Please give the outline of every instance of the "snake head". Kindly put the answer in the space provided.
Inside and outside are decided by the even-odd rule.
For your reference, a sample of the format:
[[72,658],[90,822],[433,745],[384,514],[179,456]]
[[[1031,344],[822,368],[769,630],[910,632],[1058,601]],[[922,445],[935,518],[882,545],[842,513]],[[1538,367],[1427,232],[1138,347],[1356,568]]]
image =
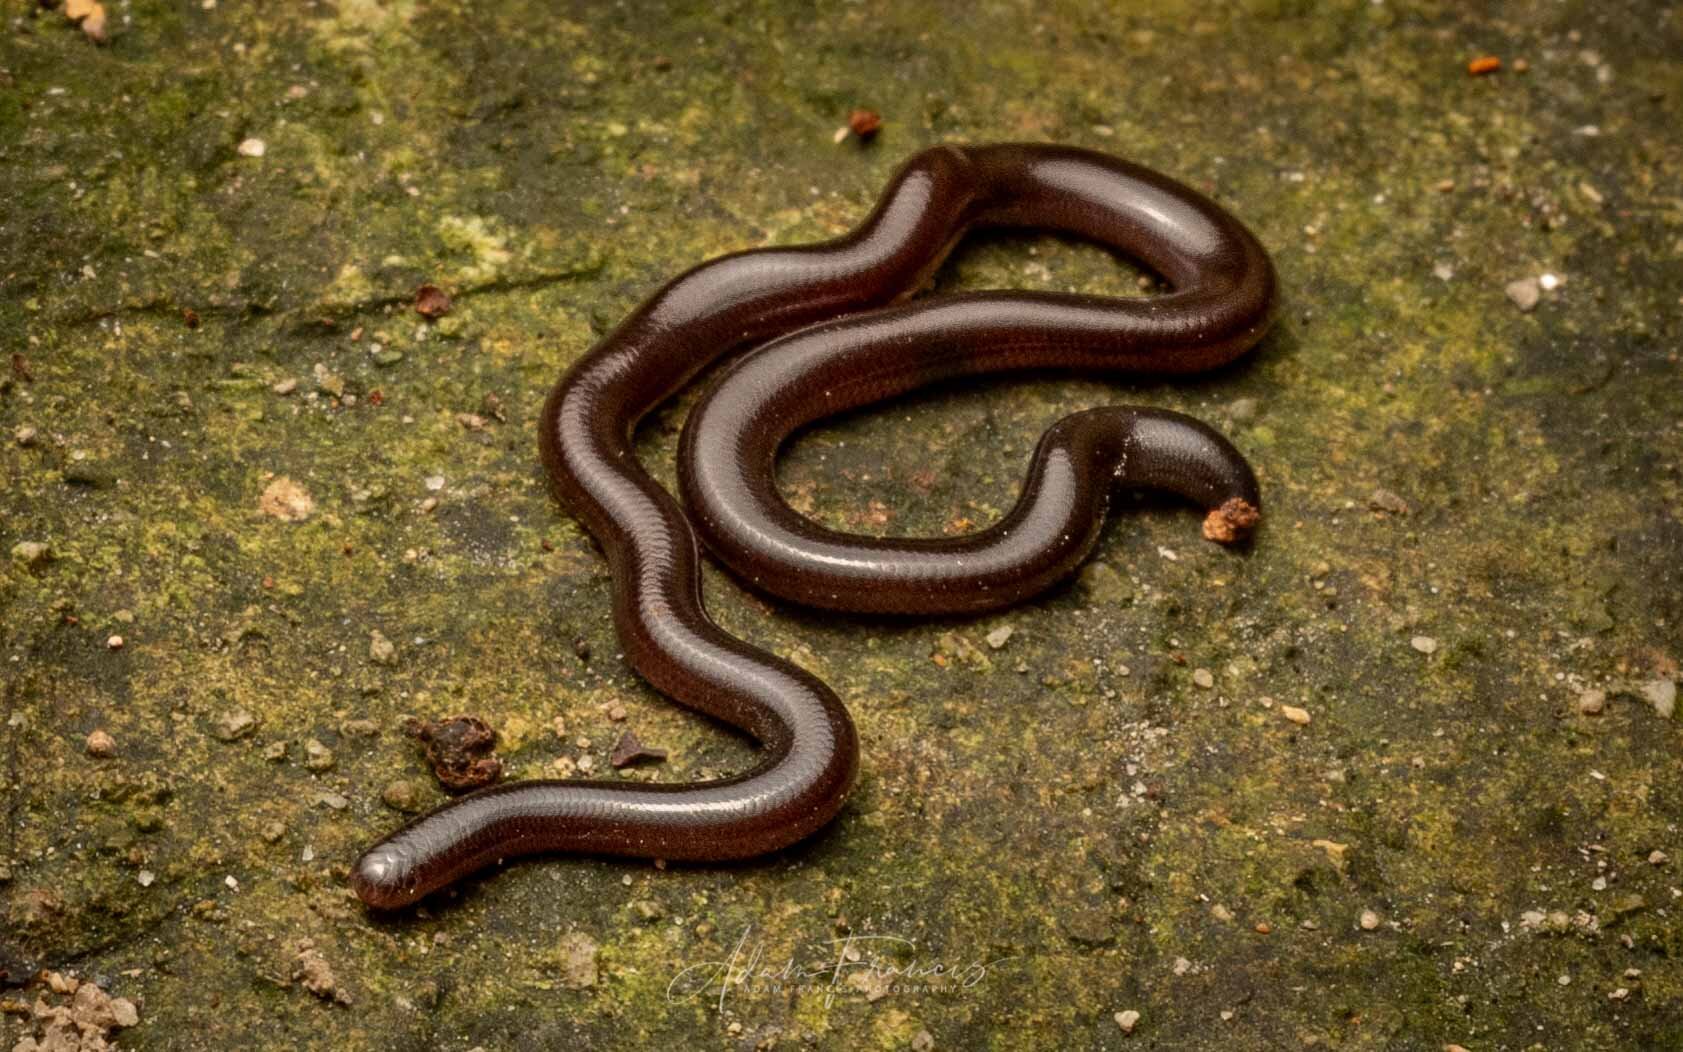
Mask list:
[[395,909],[410,904],[421,896],[413,878],[414,868],[413,859],[400,843],[387,842],[371,849],[361,856],[353,867],[349,879],[352,888],[361,900],[371,908],[383,910]]

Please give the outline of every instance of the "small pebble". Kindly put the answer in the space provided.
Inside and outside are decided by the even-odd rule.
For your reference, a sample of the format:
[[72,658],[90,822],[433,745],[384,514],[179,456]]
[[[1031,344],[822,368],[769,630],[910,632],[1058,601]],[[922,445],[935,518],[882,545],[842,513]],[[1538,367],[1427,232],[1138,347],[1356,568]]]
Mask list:
[[12,559],[27,566],[41,566],[52,559],[51,549],[45,542],[25,541],[14,545],[11,551]]
[[1288,720],[1299,725],[1308,725],[1311,721],[1311,715],[1307,710],[1296,706],[1282,705],[1280,709],[1281,715]]
[[112,650],[119,650],[123,648],[125,644],[124,638],[120,635],[113,634],[109,636],[106,642],[107,647]]
[[1670,719],[1675,711],[1677,690],[1676,681],[1669,679],[1656,679],[1643,684],[1640,689],[1643,696],[1653,708],[1656,714],[1662,718]]
[[1372,931],[1378,928],[1381,922],[1379,915],[1375,911],[1369,910],[1363,910],[1359,917],[1359,925],[1362,930],[1367,931]]
[[102,729],[97,729],[88,735],[85,745],[88,755],[97,758],[108,758],[114,755],[116,751],[116,743],[112,736]]
[[1141,1018],[1141,1014],[1138,1010],[1130,1010],[1116,1012],[1113,1019],[1124,1033],[1132,1033]]
[[1505,286],[1504,292],[1521,312],[1528,313],[1536,307],[1540,299],[1541,285],[1537,278],[1530,277],[1514,281]]
[[1578,699],[1578,708],[1580,713],[1588,715],[1600,714],[1604,711],[1606,700],[1606,693],[1601,690],[1591,689],[1583,692]]
[[381,799],[387,806],[399,812],[410,813],[419,809],[419,793],[414,783],[407,780],[398,780],[390,783],[382,790]]
[[237,145],[237,151],[240,155],[253,158],[262,158],[266,152],[266,145],[263,139],[252,137],[244,140]]
[[376,664],[389,666],[395,663],[396,653],[395,644],[376,629],[370,633],[369,657]]
[[1377,487],[1368,498],[1369,507],[1374,510],[1398,516],[1407,515],[1410,510],[1409,506],[1401,496],[1387,489]]
[[1214,677],[1210,670],[1200,667],[1193,671],[1192,678],[1195,684],[1202,689],[1212,689],[1214,685]]
[[256,719],[250,712],[242,708],[236,708],[220,715],[214,726],[215,736],[224,741],[232,741],[247,735],[255,728]]
[[309,739],[304,743],[305,761],[305,766],[312,771],[321,772],[328,770],[334,767],[336,759],[333,753],[326,745],[315,739]]
[[1422,635],[1412,637],[1410,644],[1416,651],[1426,655],[1432,655],[1438,648],[1438,643],[1435,638]]
[[287,378],[277,382],[271,386],[271,390],[275,395],[286,396],[291,394],[296,391],[299,382],[294,378]]
[[38,433],[36,428],[29,426],[20,426],[14,433],[14,441],[21,447],[30,447],[35,443]]
[[1007,624],[994,629],[985,636],[986,643],[993,649],[997,650],[1003,648],[1012,637],[1015,629]]
[[1649,854],[1648,858],[1648,862],[1653,865],[1658,866],[1664,865],[1668,860],[1668,856],[1664,851],[1656,849]]

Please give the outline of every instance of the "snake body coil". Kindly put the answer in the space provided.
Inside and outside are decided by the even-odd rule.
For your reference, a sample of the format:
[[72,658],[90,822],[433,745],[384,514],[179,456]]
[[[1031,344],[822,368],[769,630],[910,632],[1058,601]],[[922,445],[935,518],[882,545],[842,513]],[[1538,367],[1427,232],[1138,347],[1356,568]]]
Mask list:
[[[745,251],[703,263],[664,286],[559,379],[540,415],[540,448],[556,494],[599,540],[613,571],[615,625],[627,659],[656,689],[755,738],[765,758],[746,774],[689,785],[587,781],[526,781],[480,790],[413,821],[364,853],[350,878],[361,899],[377,908],[397,908],[492,862],[534,852],[563,851],[682,860],[723,860],[763,854],[801,840],[835,816],[856,776],[859,746],[851,719],[835,694],[814,676],[719,629],[702,606],[697,537],[680,506],[638,463],[631,438],[639,420],[721,355],[764,343],[725,373],[691,415],[682,439],[680,483],[707,544],[739,574],[769,592],[830,609],[905,613],[970,612],[1000,607],[1036,593],[1072,570],[1091,550],[1114,487],[1174,490],[1206,508],[1205,536],[1228,542],[1250,531],[1261,508],[1255,479],[1242,457],[1212,429],[1179,414],[1140,408],[1094,409],[1059,421],[1040,442],[1018,505],[992,528],[958,539],[878,539],[831,532],[797,515],[774,490],[775,453],[790,432],[817,419],[954,376],[1033,368],[1174,374],[1216,368],[1252,348],[1271,322],[1276,287],[1270,259],[1245,226],[1207,198],[1166,176],[1102,154],[1054,145],[936,146],[903,165],[868,218],[851,233],[819,245]],[[1031,228],[1069,233],[1127,253],[1160,274],[1172,291],[1139,300],[1027,293],[978,293],[899,303],[924,283],[964,232],[979,227]]]

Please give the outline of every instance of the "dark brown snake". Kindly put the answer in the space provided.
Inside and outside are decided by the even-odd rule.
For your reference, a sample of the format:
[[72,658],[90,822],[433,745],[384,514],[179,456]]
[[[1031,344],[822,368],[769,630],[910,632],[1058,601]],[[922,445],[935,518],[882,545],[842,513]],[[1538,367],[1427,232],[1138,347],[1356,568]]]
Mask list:
[[[915,155],[896,174],[871,215],[850,234],[816,245],[743,251],[703,263],[665,285],[560,378],[540,416],[540,448],[557,496],[599,540],[613,571],[615,625],[627,659],[659,692],[751,735],[764,757],[752,770],[722,780],[685,784],[531,780],[480,790],[413,821],[364,853],[350,875],[357,894],[373,908],[401,907],[492,862],[550,850],[705,862],[761,855],[801,840],[840,810],[858,770],[858,736],[840,699],[816,677],[719,629],[702,606],[697,530],[722,561],[759,588],[804,603],[846,611],[941,614],[996,609],[1037,593],[1069,573],[1093,548],[1113,490],[1140,486],[1175,491],[1206,509],[1205,536],[1226,543],[1249,532],[1261,510],[1256,480],[1242,456],[1218,433],[1184,415],[1145,408],[1099,408],[1064,418],[1041,438],[1018,504],[994,527],[953,539],[882,539],[832,532],[794,513],[774,489],[776,452],[794,429],[950,377],[1047,367],[1113,373],[1184,373],[1216,368],[1251,349],[1272,321],[1276,281],[1268,255],[1243,224],[1203,195],[1161,174],[1100,153],[1054,145],[937,146]],[[900,302],[924,284],[965,231],[985,226],[1069,233],[1128,254],[1159,274],[1171,291],[1144,299],[997,291]],[[685,425],[679,474],[692,517],[640,466],[632,445],[637,422],[722,355],[761,344],[716,381]]]

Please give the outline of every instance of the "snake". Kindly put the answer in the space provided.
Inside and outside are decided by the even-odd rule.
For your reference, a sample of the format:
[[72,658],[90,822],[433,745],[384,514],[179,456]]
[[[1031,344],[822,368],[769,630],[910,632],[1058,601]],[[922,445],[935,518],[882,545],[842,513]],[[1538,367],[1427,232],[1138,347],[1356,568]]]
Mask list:
[[[701,543],[752,588],[822,609],[894,615],[975,614],[1016,604],[1067,577],[1095,547],[1113,494],[1143,487],[1178,494],[1204,510],[1203,536],[1228,545],[1249,536],[1262,513],[1258,483],[1246,459],[1219,433],[1189,416],[1154,408],[1118,406],[1080,411],[1054,424],[1039,441],[1015,506],[988,528],[949,538],[874,537],[834,531],[794,511],[776,489],[775,460],[791,434],[822,419],[960,376],[1053,369],[1108,374],[1185,374],[1218,368],[1255,347],[1276,315],[1276,276],[1267,251],[1239,220],[1199,191],[1152,169],[1103,153],[1057,143],[937,144],[906,159],[863,222],[832,241],[740,251],[701,263],[662,286],[560,376],[538,414],[539,451],[554,495],[597,540],[612,572],[612,620],[626,660],[660,694],[743,732],[758,745],[758,762],[741,774],[687,783],[597,779],[521,780],[480,789],[414,819],[365,851],[350,869],[350,886],[371,909],[399,909],[503,859],[556,852],[707,863],[765,855],[806,839],[838,815],[860,773],[859,736],[839,696],[814,674],[720,628],[703,606]],[[981,291],[916,297],[966,232],[987,228],[1048,232],[1087,241],[1136,260],[1162,281],[1160,294],[1122,297],[1038,291]],[[646,470],[633,448],[637,423],[715,363],[732,355],[688,415],[679,442],[678,485],[689,511]]]

